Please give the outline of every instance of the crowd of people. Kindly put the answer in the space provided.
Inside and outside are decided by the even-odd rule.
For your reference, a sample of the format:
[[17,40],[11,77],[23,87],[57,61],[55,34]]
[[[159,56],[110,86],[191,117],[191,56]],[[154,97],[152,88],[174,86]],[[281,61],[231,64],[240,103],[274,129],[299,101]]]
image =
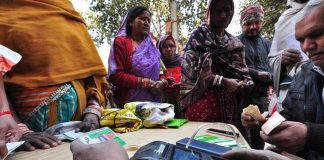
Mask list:
[[[177,54],[177,43],[172,35],[164,35],[155,43],[152,38],[150,30],[152,14],[147,7],[137,6],[130,9],[126,15],[113,41],[109,56],[107,73],[88,32],[84,20],[75,10],[69,0],[54,1],[40,0],[27,0],[13,1],[0,1],[0,135],[0,159],[7,155],[5,142],[25,141],[21,149],[30,151],[55,147],[63,143],[54,136],[43,132],[49,127],[59,123],[75,120],[82,121],[77,130],[86,132],[101,127],[99,122],[103,109],[115,103],[119,109],[129,102],[152,102],[173,104],[176,118],[185,118],[191,121],[214,122],[221,122],[233,124],[240,130],[253,149],[236,150],[223,154],[224,159],[296,159],[300,157],[308,159],[324,159],[324,151],[321,145],[324,138],[322,134],[323,125],[324,77],[324,23],[321,17],[324,13],[324,0],[294,0],[289,3],[289,7],[281,16],[275,26],[274,39],[270,41],[261,35],[264,19],[266,13],[261,5],[255,4],[248,6],[242,10],[240,19],[241,35],[235,36],[225,31],[234,16],[234,0],[209,0],[203,23],[193,31],[185,46],[183,55]],[[242,113],[242,109],[251,104],[257,105],[261,112],[268,111],[270,98],[278,98],[277,110],[287,119],[268,135],[261,131],[262,122],[255,119],[247,113]],[[103,146],[85,146],[76,141],[72,143],[71,150],[75,158],[80,159],[90,158],[84,150],[92,150],[91,159],[128,159],[126,152],[116,143],[112,142],[101,143],[110,150],[102,150]],[[265,142],[275,145],[271,150],[263,150]],[[12,57],[21,57],[21,60],[12,61]],[[275,96],[270,96],[273,87]]]

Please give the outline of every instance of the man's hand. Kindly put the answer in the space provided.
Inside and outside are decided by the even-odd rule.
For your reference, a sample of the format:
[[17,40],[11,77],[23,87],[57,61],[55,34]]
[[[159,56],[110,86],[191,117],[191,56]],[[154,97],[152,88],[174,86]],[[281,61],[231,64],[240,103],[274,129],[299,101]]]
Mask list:
[[20,148],[24,150],[31,151],[32,151],[38,148],[39,149],[47,149],[51,147],[55,147],[61,144],[62,142],[55,137],[44,132],[31,132],[29,133],[25,133],[20,140],[21,141],[25,141],[25,142]]
[[86,132],[97,129],[100,127],[99,120],[98,116],[96,115],[91,113],[87,113],[84,117],[83,121],[82,122],[78,128],[77,127],[76,131]]
[[73,160],[90,160],[88,159],[95,160],[127,160],[129,159],[127,154],[125,150],[115,141],[106,141],[101,143],[95,144],[83,144],[80,140],[76,140],[71,143],[70,149],[73,154]]
[[237,150],[232,150],[227,152],[222,155],[223,158],[239,160],[288,160],[290,159],[286,157],[274,152],[267,150],[263,150],[245,149],[239,149]]
[[263,122],[256,120],[251,116],[243,112],[242,112],[241,116],[241,120],[242,124],[245,128],[253,129],[257,129],[261,128],[261,127],[264,122]]
[[257,77],[257,79],[263,82],[270,82],[272,79],[272,75],[268,72],[258,72]]
[[295,64],[300,61],[301,61],[301,53],[300,51],[295,49],[289,49],[291,48],[284,50],[283,54],[282,55],[282,63],[281,61],[282,65],[284,65],[285,66]]
[[305,147],[307,134],[307,126],[304,124],[299,122],[285,121],[278,126],[272,131],[270,135],[266,135],[264,132],[260,131],[260,135],[263,140],[271,144],[272,144],[276,145],[277,149],[284,150],[290,153],[295,153],[301,150]]

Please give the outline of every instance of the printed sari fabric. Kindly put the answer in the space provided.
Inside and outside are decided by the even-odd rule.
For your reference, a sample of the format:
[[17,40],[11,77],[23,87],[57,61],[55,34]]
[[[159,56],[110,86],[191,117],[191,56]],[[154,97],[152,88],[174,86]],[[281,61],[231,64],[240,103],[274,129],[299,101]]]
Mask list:
[[[43,101],[55,93],[61,86],[49,86],[51,87],[31,88],[18,88],[10,89],[8,94],[11,98],[12,103],[16,111],[25,124],[33,131],[44,131],[49,127],[55,124],[71,121],[78,106],[78,100],[76,92],[74,88],[70,87],[61,95],[54,101],[49,104],[42,105],[37,111],[35,111],[36,107],[34,106],[39,106]],[[50,119],[55,119],[55,121],[49,120]]]
[[227,78],[234,78],[242,81],[251,79],[248,75],[248,69],[245,63],[243,44],[235,37],[225,31],[225,35],[223,39],[219,39],[209,28],[205,22],[197,29],[192,34],[185,48],[184,61],[182,64],[183,70],[183,80],[184,86],[188,86],[191,87],[189,92],[181,97],[181,104],[182,110],[186,111],[185,116],[193,121],[219,121],[227,123],[238,124],[239,120],[236,114],[240,112],[239,101],[239,96],[235,93],[230,93],[222,86],[212,86],[212,79],[208,78],[211,74],[215,74],[223,76]]

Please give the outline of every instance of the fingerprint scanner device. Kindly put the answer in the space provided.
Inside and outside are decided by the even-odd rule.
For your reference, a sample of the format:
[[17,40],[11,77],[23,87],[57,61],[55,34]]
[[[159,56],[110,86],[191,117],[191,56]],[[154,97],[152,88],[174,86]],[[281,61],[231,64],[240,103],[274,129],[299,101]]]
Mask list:
[[215,144],[208,143],[195,140],[192,140],[191,144],[187,150],[184,146],[189,139],[190,138],[186,138],[179,140],[176,145],[175,145],[161,141],[155,141],[148,144],[140,148],[131,159],[132,160],[151,160],[155,159],[160,160],[227,160],[225,159],[220,157],[220,155],[227,151],[231,150],[231,148],[227,147],[220,146]]

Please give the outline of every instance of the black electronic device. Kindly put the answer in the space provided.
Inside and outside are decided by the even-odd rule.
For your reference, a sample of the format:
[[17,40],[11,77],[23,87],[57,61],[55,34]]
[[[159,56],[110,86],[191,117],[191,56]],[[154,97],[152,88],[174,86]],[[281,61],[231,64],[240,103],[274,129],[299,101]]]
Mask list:
[[222,158],[217,154],[213,154],[192,148],[187,149],[184,147],[178,146],[168,143],[160,141],[154,141],[140,148],[131,159],[132,160],[227,160],[223,158]]

